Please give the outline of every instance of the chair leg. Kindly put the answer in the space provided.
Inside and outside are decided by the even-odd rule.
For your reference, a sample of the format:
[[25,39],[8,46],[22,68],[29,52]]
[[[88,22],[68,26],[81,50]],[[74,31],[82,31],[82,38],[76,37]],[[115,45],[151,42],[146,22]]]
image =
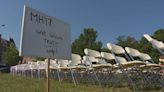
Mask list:
[[132,80],[128,75],[128,73],[124,70],[122,66],[121,65],[122,69],[121,68],[123,75],[124,73],[124,77],[125,75],[127,79],[130,84],[132,84],[133,90],[137,90],[137,88],[135,84]]
[[97,76],[95,71],[94,70],[93,68],[93,73],[100,87],[101,85],[101,83],[99,79],[98,80],[98,76]]
[[59,82],[61,85],[61,79],[59,69],[57,69],[57,73]]
[[76,86],[75,78],[74,77],[72,69],[70,69],[71,74],[74,85]]

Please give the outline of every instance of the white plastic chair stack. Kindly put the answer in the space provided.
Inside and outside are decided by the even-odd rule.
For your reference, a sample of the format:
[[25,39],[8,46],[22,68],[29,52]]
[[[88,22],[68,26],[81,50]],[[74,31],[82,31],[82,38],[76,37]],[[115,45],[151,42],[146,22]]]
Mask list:
[[[55,79],[59,79],[59,68],[58,70],[59,64],[57,63],[57,59],[50,59],[50,78]],[[48,60],[44,61],[47,62],[47,61]]]
[[37,70],[38,68],[37,73],[39,78],[43,78],[41,77],[45,78],[46,76],[47,63],[45,61],[47,60],[43,61],[37,61]]
[[82,82],[83,82],[83,83],[88,81],[86,81],[88,77],[87,71],[89,70],[89,67],[85,65],[83,60],[82,59],[80,55],[76,54],[72,54],[72,59],[70,63],[70,67],[71,67],[74,73],[75,78],[76,82],[77,83]]
[[[164,87],[164,76],[162,72],[161,74],[161,72],[163,68],[164,67],[158,64],[155,64],[151,57],[147,54],[145,53],[141,53],[141,55],[139,56],[142,60],[147,62],[146,65],[146,66],[142,66],[140,67],[145,68],[146,67],[147,71],[152,74],[149,74],[152,76],[149,76],[151,82],[156,85],[157,85],[159,82],[161,86]],[[149,62],[150,61],[152,62]]]
[[[88,48],[84,49],[85,55],[88,56],[89,56],[88,59],[91,63],[93,68],[97,69],[95,68],[100,69],[105,69],[103,68],[107,69],[112,67],[112,65],[111,64],[106,62],[102,57],[100,53],[101,52],[95,51],[97,50],[87,49]],[[94,63],[96,64],[93,64]]]
[[[147,66],[148,66],[151,64],[149,63],[145,63],[147,62],[149,61],[145,61],[145,58],[144,60],[142,59],[140,59],[141,53],[136,49],[131,48],[129,47],[125,47],[126,52],[128,53],[132,60],[137,60],[135,59],[139,60],[142,60],[145,64],[146,65],[141,65],[138,70],[139,73],[138,76],[137,75],[135,79],[137,80],[135,81],[138,85],[139,86],[143,85],[141,86],[146,87],[150,87],[152,84],[150,79],[148,79],[148,77],[150,78],[150,76],[148,76],[151,72],[148,72],[151,71],[151,67],[148,68]],[[144,82],[141,84],[139,84],[141,80],[142,81]],[[147,71],[148,69],[149,71]]]
[[135,60],[134,57],[138,57],[141,61],[145,62],[145,65],[141,65],[141,67],[144,67],[152,70],[153,69],[159,68],[157,69],[161,68],[161,66],[157,64],[156,65],[152,59],[148,54],[139,52],[137,49],[129,48],[131,47],[126,47],[125,49],[129,55],[133,60]]
[[146,86],[150,86],[149,87],[153,86],[153,84],[157,86],[158,84],[163,86],[163,82],[162,84],[160,78],[158,75],[160,74],[159,71],[160,71],[162,67],[159,65],[154,63],[154,62],[148,54],[139,52],[137,49],[129,48],[131,47],[127,47],[125,48],[128,53],[132,58],[135,57],[139,57],[141,61],[142,60],[144,63],[145,61],[145,65],[141,65],[140,68],[141,72],[142,70],[143,77],[141,74],[141,78],[143,78],[145,82],[146,82],[148,83],[144,85]]
[[85,67],[84,64],[84,63],[80,55],[76,54],[72,54],[72,59],[70,63],[70,66],[77,68],[79,67],[80,68]]
[[102,85],[101,84],[100,80],[99,80],[95,70],[94,71],[94,66],[93,68],[92,63],[96,63],[97,61],[98,60],[93,57],[89,56],[83,56],[84,63],[87,67],[88,66],[89,69],[88,72],[90,76],[89,75],[88,80],[92,82],[93,85],[96,85],[98,82],[98,85]]
[[40,75],[37,75],[38,73],[37,74],[38,70],[37,62],[28,62],[28,64],[30,67],[30,74],[32,78],[37,77]]
[[[107,42],[107,46],[108,48],[115,57],[115,60],[119,65],[122,72],[126,77],[128,79],[128,83],[132,85],[130,86],[133,86],[133,89],[136,90],[137,88],[135,84],[132,79],[134,77],[130,78],[130,75],[135,74],[133,73],[137,71],[135,70],[137,70],[139,66],[144,64],[144,62],[136,60],[132,61],[130,59],[123,48],[120,46],[114,44],[108,43]],[[123,57],[116,56],[115,54],[121,54],[125,55],[125,56],[128,60],[128,61]]]
[[[163,68],[164,67],[158,64],[155,64],[151,57],[147,54],[145,53],[141,53],[141,55],[139,56],[142,60],[147,62],[146,65],[147,66],[140,66],[143,68],[147,67],[146,68],[149,73],[150,73],[148,77],[152,84],[156,85],[160,83],[161,86],[164,87],[164,76],[162,72],[161,74],[161,72]],[[152,62],[149,62],[150,61]]]
[[60,83],[62,80],[72,80],[75,85],[76,85],[75,78],[71,67],[70,66],[70,61],[68,60],[60,60],[62,59],[58,60],[59,64],[59,70],[60,76],[59,74],[60,77],[60,81],[59,79]]
[[16,66],[11,66],[10,70],[11,74],[16,75],[17,73],[18,68],[17,70],[18,65],[14,65]]
[[106,62],[102,57],[100,53],[101,52],[95,51],[97,50],[87,49],[88,48],[84,49],[84,54],[85,52],[86,57],[90,63],[92,68],[93,68],[93,73],[95,74],[95,78],[96,78],[98,82],[101,82],[101,84],[106,84],[107,81],[103,80],[105,79],[108,74],[109,76],[109,74],[112,69],[112,64]]
[[124,56],[128,59],[127,61],[124,57],[120,57],[116,56],[115,57],[116,62],[120,64],[123,68],[136,68],[141,65],[144,65],[145,63],[141,61],[137,60],[131,60],[130,58],[126,53],[124,49],[120,46],[114,44],[108,43],[107,45],[108,49],[112,52],[113,55],[117,54],[121,54],[126,55]]
[[103,59],[108,61],[109,63],[113,63],[112,67],[112,71],[111,69],[110,73],[106,78],[107,82],[108,80],[108,85],[116,86],[119,85],[121,80],[119,80],[120,75],[119,72],[120,68],[119,67],[116,63],[117,62],[113,62],[115,61],[115,56],[112,54],[108,52],[101,52],[101,55]]

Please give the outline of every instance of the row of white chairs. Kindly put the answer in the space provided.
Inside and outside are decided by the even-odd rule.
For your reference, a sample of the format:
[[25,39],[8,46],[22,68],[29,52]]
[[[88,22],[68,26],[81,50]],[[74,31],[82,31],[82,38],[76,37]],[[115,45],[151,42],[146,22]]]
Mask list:
[[[132,89],[137,89],[137,81],[144,81],[146,86],[153,85],[154,81],[152,81],[153,78],[157,79],[156,81],[159,85],[163,87],[164,85],[163,86],[162,74],[159,72],[162,68],[163,67],[154,63],[149,55],[145,53],[142,53],[135,49],[128,47],[124,48],[120,46],[110,43],[108,43],[107,46],[111,53],[107,52],[100,52],[95,50],[89,49],[88,48],[84,49],[85,56],[81,57],[80,55],[76,54],[72,54],[72,60],[60,60],[54,59],[56,60],[50,60],[50,68],[51,70],[52,78],[57,78],[60,82],[65,79],[69,79],[69,80],[73,81],[74,85],[82,82],[86,82],[94,84],[102,85],[104,85],[102,84],[115,86],[120,84],[126,81],[129,86],[129,84],[134,88]],[[11,73],[21,75],[35,77],[45,77],[46,75],[47,63],[47,59],[44,61],[30,62],[27,64],[22,64],[11,67]],[[117,55],[119,54],[123,54],[126,58],[118,56]],[[135,60],[135,56],[140,58],[140,60]],[[115,64],[112,63],[114,60]],[[134,80],[139,79],[136,81]]]

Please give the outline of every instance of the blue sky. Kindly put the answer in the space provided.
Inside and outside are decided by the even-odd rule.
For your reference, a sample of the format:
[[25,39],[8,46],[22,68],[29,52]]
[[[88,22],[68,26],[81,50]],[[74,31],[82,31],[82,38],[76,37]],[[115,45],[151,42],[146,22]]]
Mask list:
[[153,34],[154,31],[160,28],[164,28],[164,15],[163,8],[164,0],[0,0],[0,25],[5,24],[6,26],[0,28],[0,34],[1,32],[3,38],[7,39],[10,37],[14,38],[18,48],[19,48],[20,35],[21,31],[21,24],[23,12],[23,5],[26,4],[31,7],[47,14],[51,16],[53,16],[64,21],[65,21],[71,25],[71,40],[74,41],[74,39],[78,37],[80,33],[82,33],[84,28],[88,28],[89,27],[93,28],[98,32],[98,36],[97,40],[101,41],[103,42],[103,46],[106,47],[106,43],[109,42],[116,42],[116,38],[121,35],[129,35],[136,38],[136,39],[140,39],[143,35],[144,33]]

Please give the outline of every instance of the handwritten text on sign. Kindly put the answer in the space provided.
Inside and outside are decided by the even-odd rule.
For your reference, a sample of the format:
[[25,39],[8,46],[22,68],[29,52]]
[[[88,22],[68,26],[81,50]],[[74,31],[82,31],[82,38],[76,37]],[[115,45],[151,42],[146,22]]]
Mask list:
[[21,37],[20,50],[20,55],[25,56],[43,57],[48,58],[68,59],[71,59],[71,50],[70,43],[71,45],[70,38],[70,31],[69,33],[70,28],[69,24],[66,23],[62,21],[49,16],[33,9],[25,6],[24,12],[24,16],[23,20]]

